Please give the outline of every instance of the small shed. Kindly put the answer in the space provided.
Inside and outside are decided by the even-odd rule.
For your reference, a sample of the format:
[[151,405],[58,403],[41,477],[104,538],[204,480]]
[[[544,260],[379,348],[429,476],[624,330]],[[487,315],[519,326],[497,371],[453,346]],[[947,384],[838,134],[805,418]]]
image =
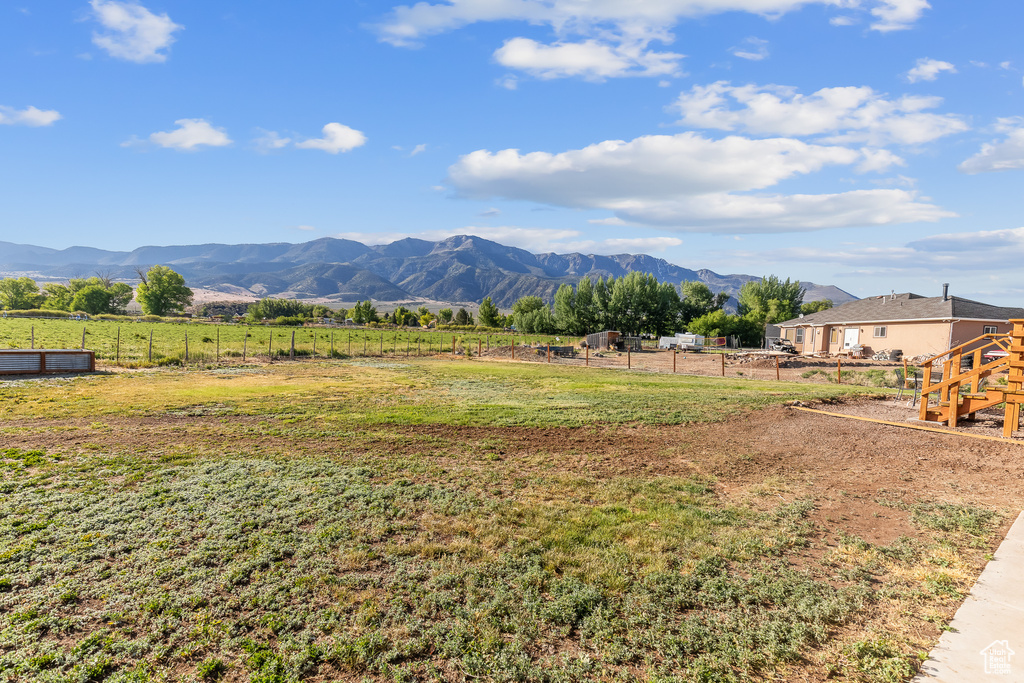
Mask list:
[[592,349],[601,350],[614,350],[619,348],[620,344],[619,340],[621,335],[618,331],[604,331],[587,335],[582,345]]

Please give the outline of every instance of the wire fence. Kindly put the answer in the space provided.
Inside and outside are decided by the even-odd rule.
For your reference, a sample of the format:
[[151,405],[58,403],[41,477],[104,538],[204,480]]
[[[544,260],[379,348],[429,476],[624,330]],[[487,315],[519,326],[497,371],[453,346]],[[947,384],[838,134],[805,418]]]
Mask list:
[[443,331],[418,329],[377,329],[325,326],[284,327],[222,323],[165,323],[14,319],[0,320],[0,348],[68,349],[83,348],[94,350],[98,363],[127,367],[154,365],[202,365],[313,359],[378,357],[399,358],[432,357],[464,358],[691,375],[767,380],[841,383],[896,387],[901,378],[899,363],[796,357],[754,350],[738,351],[722,347],[705,348],[702,352],[659,349],[657,340],[636,340],[621,351],[592,349],[576,345],[577,340],[558,335]]

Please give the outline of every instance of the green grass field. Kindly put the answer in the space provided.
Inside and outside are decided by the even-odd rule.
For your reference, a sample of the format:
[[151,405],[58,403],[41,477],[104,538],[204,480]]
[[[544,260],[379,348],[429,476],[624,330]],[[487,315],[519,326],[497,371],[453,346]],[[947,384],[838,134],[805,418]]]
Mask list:
[[[722,681],[783,680],[812,661],[852,680],[899,681],[912,669],[893,639],[858,635],[879,597],[864,566],[927,572],[902,588],[920,611],[954,599],[959,584],[948,575],[973,562],[993,530],[994,514],[974,508],[921,507],[919,518],[930,539],[874,548],[850,538],[835,564],[796,570],[787,560],[809,544],[811,500],[776,497],[770,486],[749,501],[722,499],[712,478],[696,470],[656,476],[619,466],[620,457],[646,449],[665,459],[701,457],[688,449],[684,425],[732,418],[796,398],[830,399],[873,390],[863,388],[644,375],[595,370],[458,361],[355,360],[244,366],[206,370],[163,369],[0,383],[0,433],[11,447],[0,450],[0,678],[11,681],[69,682],[216,681]],[[623,452],[595,444],[622,439]],[[938,555],[948,569],[929,564]]]
[[[187,340],[189,362],[212,362],[219,358],[286,356],[291,353],[293,332],[296,355],[330,357],[333,349],[334,356],[349,357],[388,355],[410,356],[452,353],[453,338],[458,352],[486,350],[488,346],[511,345],[512,335],[408,329],[398,330],[379,330],[336,327],[293,327],[195,322],[190,323],[50,320],[51,319],[0,318],[0,348],[49,348],[80,348],[85,331],[85,347],[95,351],[97,359],[108,361],[118,360],[124,365],[145,365],[150,363],[150,339],[152,335],[152,360],[153,364],[179,363],[184,360]],[[516,342],[557,343],[554,336],[536,335],[515,335]]]

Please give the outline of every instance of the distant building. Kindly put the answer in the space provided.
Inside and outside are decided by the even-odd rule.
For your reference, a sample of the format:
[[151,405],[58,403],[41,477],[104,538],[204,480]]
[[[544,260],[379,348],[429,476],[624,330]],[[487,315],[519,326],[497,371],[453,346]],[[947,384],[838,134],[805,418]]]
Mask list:
[[843,353],[866,355],[885,349],[900,349],[906,357],[937,354],[987,333],[1004,334],[1010,331],[1009,319],[1024,318],[1024,309],[997,306],[949,295],[947,284],[942,297],[926,297],[911,293],[893,294],[862,299],[776,324],[782,337],[790,340],[799,353],[836,355]]

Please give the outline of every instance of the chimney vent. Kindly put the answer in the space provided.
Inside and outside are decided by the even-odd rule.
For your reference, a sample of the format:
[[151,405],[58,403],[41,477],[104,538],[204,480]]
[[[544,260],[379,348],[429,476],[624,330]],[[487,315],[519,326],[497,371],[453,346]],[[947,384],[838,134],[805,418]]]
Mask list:
[[943,301],[947,301],[949,297],[948,293],[949,287],[949,283],[944,283],[943,286]]

